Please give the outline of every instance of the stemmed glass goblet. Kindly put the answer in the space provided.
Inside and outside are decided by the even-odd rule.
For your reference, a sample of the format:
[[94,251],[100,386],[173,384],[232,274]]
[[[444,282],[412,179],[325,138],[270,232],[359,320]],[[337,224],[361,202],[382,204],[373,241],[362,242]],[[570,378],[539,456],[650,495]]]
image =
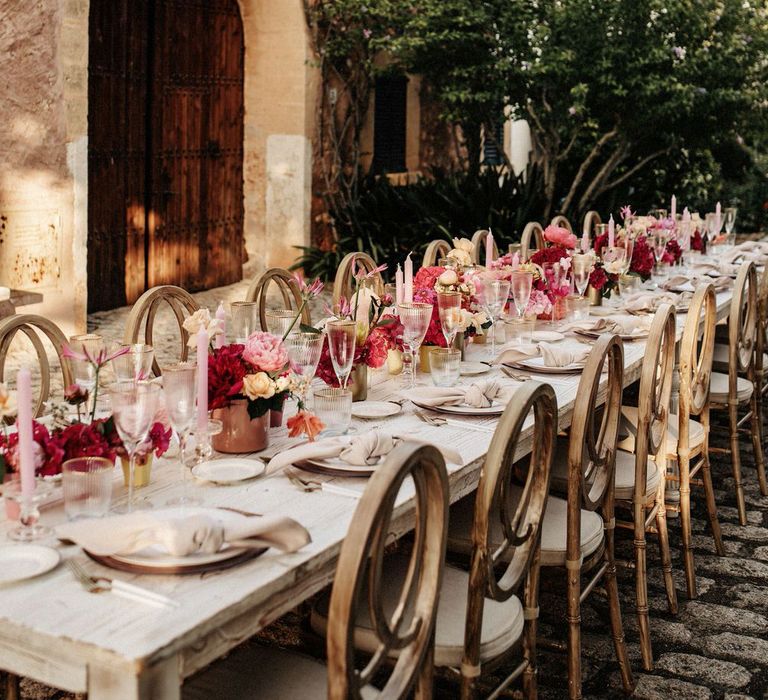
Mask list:
[[412,390],[415,386],[415,376],[418,352],[426,334],[432,317],[433,305],[428,303],[412,302],[398,304],[398,312],[400,320],[403,325],[403,341],[406,351],[406,359],[410,360],[404,363],[404,379],[409,380],[409,385]]
[[571,259],[571,265],[573,273],[574,284],[580,296],[584,296],[588,286],[594,258],[590,253],[584,254],[574,254]]
[[299,332],[288,336],[284,342],[294,372],[300,379],[298,390],[299,396],[299,403],[303,406],[306,400],[306,395],[317,368],[325,339],[325,333]]
[[349,378],[353,365],[356,346],[357,324],[354,320],[337,320],[326,323],[326,332],[328,340],[329,352],[334,369],[341,388],[346,389]]
[[187,465],[188,457],[187,451],[188,441],[196,416],[196,364],[189,362],[181,362],[176,364],[163,368],[163,390],[166,408],[171,426],[176,433],[179,441],[179,459],[182,475],[182,494],[168,501],[168,505],[196,505],[200,503],[200,499],[188,497],[188,469]]
[[496,278],[495,277],[485,278],[476,278],[476,284],[479,298],[481,303],[491,320],[493,329],[491,353],[495,356],[497,322],[507,303],[510,291],[510,281]]
[[[86,406],[86,416],[94,415],[96,396],[97,369],[95,364],[87,359],[67,358],[71,370],[74,383],[89,394]],[[75,351],[95,358],[105,346],[104,338],[98,334],[81,334],[70,337],[69,346]]]
[[117,382],[108,388],[115,427],[129,456],[129,475],[127,511],[132,512],[134,508],[134,486],[135,460],[137,448],[146,440],[157,411],[161,390],[158,385],[147,382]]
[[438,309],[442,330],[448,348],[452,347],[453,343],[461,325],[462,315],[461,308],[462,296],[460,292],[456,291],[437,292]]

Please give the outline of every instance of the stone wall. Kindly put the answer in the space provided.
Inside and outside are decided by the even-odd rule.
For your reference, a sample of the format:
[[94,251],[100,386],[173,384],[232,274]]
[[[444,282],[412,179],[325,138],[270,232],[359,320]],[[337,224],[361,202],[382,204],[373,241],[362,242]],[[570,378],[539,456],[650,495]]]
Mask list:
[[0,4],[0,182],[0,285],[39,290],[46,296],[40,307],[24,307],[25,311],[44,313],[70,332],[84,328],[86,293],[85,264],[85,215],[87,108],[87,3],[82,0],[6,0]]

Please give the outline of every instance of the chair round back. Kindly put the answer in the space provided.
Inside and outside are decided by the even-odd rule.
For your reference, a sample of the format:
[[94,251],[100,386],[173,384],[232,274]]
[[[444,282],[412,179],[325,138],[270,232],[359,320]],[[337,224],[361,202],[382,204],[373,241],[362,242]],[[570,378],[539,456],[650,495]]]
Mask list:
[[591,238],[594,237],[595,227],[602,223],[601,217],[597,211],[591,210],[586,214],[584,219],[582,233]]
[[[372,476],[360,500],[341,548],[329,608],[327,639],[328,674],[328,697],[333,700],[362,697],[362,691],[386,660],[390,650],[398,650],[397,660],[380,697],[400,698],[407,695],[418,681],[431,686],[434,632],[446,545],[448,508],[448,479],[443,457],[435,447],[404,443],[397,446]],[[389,616],[383,609],[382,574],[385,544],[396,514],[395,501],[403,481],[409,476],[414,480],[416,497],[416,520],[413,549],[399,599]],[[378,642],[378,648],[362,671],[355,668],[354,631],[360,606],[365,604]],[[363,600],[366,580],[368,593],[367,600]]]
[[[520,253],[522,261],[527,261],[532,250],[540,250],[545,247],[545,243],[543,231],[543,227],[537,222],[529,222],[524,229],[521,238],[521,246]],[[533,246],[531,240],[533,237]]]
[[58,356],[63,377],[64,387],[71,385],[73,381],[70,368],[63,356],[63,347],[68,342],[66,337],[56,324],[42,316],[31,314],[23,314],[10,316],[0,320],[0,381],[5,381],[5,366],[10,346],[16,334],[20,331],[29,339],[36,353],[40,369],[41,384],[38,399],[33,412],[34,417],[41,415],[50,396],[51,368],[47,352],[42,340],[41,336],[46,337],[55,350]]
[[557,215],[551,219],[550,225],[559,227],[567,229],[571,233],[573,233],[573,228],[570,222],[566,216],[562,215]]
[[425,251],[422,262],[422,267],[431,267],[436,265],[440,259],[446,257],[452,248],[449,242],[441,239],[436,239],[429,243]]
[[[480,265],[485,264],[485,250],[486,240],[491,231],[483,229],[481,230],[477,230],[473,235],[471,241],[473,245],[472,256],[473,263]],[[493,259],[496,260],[499,256],[498,246],[494,240],[493,245]]]
[[[155,318],[162,303],[167,303],[173,313],[179,329],[180,337],[180,348],[179,361],[184,362],[188,357],[188,344],[189,336],[183,325],[185,318],[199,310],[199,306],[192,296],[182,288],[171,285],[162,285],[147,290],[134,304],[129,314],[123,339],[125,343],[133,344],[139,342],[139,337],[144,326],[144,338],[143,342],[154,347],[153,339]],[[161,372],[156,354],[152,366],[154,376],[160,376]]]
[[735,390],[738,373],[752,373],[756,356],[756,351],[759,311],[757,280],[757,272],[753,262],[745,262],[740,266],[734,286],[729,315],[729,380]]
[[[581,508],[594,511],[601,505],[612,488],[621,411],[623,370],[623,343],[617,335],[604,335],[598,339],[589,355],[579,383],[570,432],[568,455],[568,494],[569,510]],[[604,406],[599,411],[600,385],[606,363],[608,371]],[[569,521],[569,541],[572,533]],[[578,541],[578,529],[573,533]]]
[[[335,278],[333,290],[333,305],[337,304],[342,297],[350,299],[354,291],[353,279],[357,268],[361,267],[368,273],[373,273],[377,267],[376,263],[371,256],[362,252],[353,252],[346,255],[341,261]],[[384,289],[384,282],[380,272],[375,272],[370,281],[371,290],[379,297],[383,295]]]
[[689,307],[680,345],[679,360],[679,398],[680,440],[682,450],[687,436],[688,417],[698,416],[709,409],[709,394],[716,326],[716,300],[714,290],[711,284],[698,286]]
[[666,451],[665,447],[673,374],[675,362],[676,330],[675,309],[669,304],[662,304],[654,315],[646,345],[639,386],[638,419],[635,453],[635,497],[640,503],[645,504],[647,481],[647,461],[649,456],[664,459]]
[[[281,268],[270,268],[252,282],[247,292],[245,302],[258,302],[260,325],[263,332],[267,330],[266,316],[269,287],[274,283],[280,293],[285,309],[291,309],[298,312],[302,302],[301,292],[297,280],[288,270]],[[301,324],[311,325],[311,314],[309,309],[306,305],[302,312]]]
[[768,265],[766,265],[760,277],[760,283],[758,295],[758,316],[757,323],[758,327],[757,336],[755,358],[755,368],[758,373],[762,373],[764,366],[763,355],[768,347]]

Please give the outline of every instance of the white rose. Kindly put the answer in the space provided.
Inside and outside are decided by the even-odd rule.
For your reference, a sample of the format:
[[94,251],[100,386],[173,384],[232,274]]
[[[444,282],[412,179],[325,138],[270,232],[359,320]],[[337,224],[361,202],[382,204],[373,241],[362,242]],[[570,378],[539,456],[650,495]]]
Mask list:
[[472,264],[472,259],[470,253],[466,251],[458,249],[452,249],[447,255],[447,257],[456,261],[460,265],[464,266],[468,266]]
[[454,249],[464,251],[470,254],[474,251],[474,245],[470,239],[464,238],[454,238],[453,241],[454,245]]
[[245,376],[243,382],[243,390],[246,396],[251,400],[262,399],[270,399],[275,393],[276,386],[274,381],[264,372],[259,372]]
[[210,312],[207,308],[201,308],[185,319],[182,325],[189,335],[188,342],[188,347],[195,347],[197,342],[197,336],[201,329],[205,330],[209,340],[222,333],[221,322],[219,319],[212,319]]
[[452,286],[458,284],[458,276],[454,270],[448,269],[441,274],[438,279],[438,283],[443,286]]
[[0,383],[0,417],[15,416],[17,412],[16,392],[9,390],[4,383]]
[[275,381],[275,393],[281,393],[289,390],[291,385],[291,381],[289,376],[280,376]]

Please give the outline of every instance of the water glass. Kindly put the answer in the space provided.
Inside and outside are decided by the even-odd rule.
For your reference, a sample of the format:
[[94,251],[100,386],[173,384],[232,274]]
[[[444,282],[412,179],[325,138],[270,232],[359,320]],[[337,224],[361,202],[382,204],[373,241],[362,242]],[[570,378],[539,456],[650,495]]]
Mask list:
[[75,351],[89,354],[94,358],[105,346],[103,336],[96,334],[80,334],[71,336],[69,343],[70,347]]
[[271,334],[280,338],[285,337],[289,330],[298,331],[300,321],[296,322],[292,330],[291,327],[296,316],[296,312],[291,309],[271,309],[265,311],[266,327],[266,331]]
[[430,354],[430,365],[432,381],[435,386],[442,387],[450,387],[456,385],[459,380],[460,374],[461,354],[460,350],[449,348],[434,348]]
[[566,299],[566,314],[568,318],[575,320],[582,320],[588,318],[590,314],[590,301],[588,297],[573,295],[569,295]]
[[259,330],[259,302],[231,302],[231,311],[233,330],[236,343],[244,343],[253,332]]
[[290,335],[285,341],[285,346],[293,368],[299,379],[298,397],[301,404],[304,402],[308,388],[315,374],[325,340],[325,333],[298,332]]
[[352,416],[352,391],[348,389],[328,387],[314,391],[314,415],[323,422],[325,426],[323,433],[325,436],[345,434],[349,429]]
[[129,352],[114,358],[111,361],[113,370],[117,381],[121,382],[126,381],[141,381],[149,378],[154,358],[154,350],[152,346],[144,344],[120,344],[115,347],[115,350],[126,347],[129,347]]
[[353,365],[356,347],[357,322],[349,320],[337,320],[326,323],[326,332],[328,339],[329,352],[335,373],[342,388],[346,389],[348,381]]
[[79,457],[65,461],[62,466],[62,483],[65,513],[69,519],[97,517],[102,517],[108,513],[111,504],[114,463],[104,457]]
[[535,324],[534,319],[518,318],[513,318],[506,320],[505,325],[506,334],[505,335],[507,343],[513,343],[516,345],[523,345],[532,343],[533,332]]

